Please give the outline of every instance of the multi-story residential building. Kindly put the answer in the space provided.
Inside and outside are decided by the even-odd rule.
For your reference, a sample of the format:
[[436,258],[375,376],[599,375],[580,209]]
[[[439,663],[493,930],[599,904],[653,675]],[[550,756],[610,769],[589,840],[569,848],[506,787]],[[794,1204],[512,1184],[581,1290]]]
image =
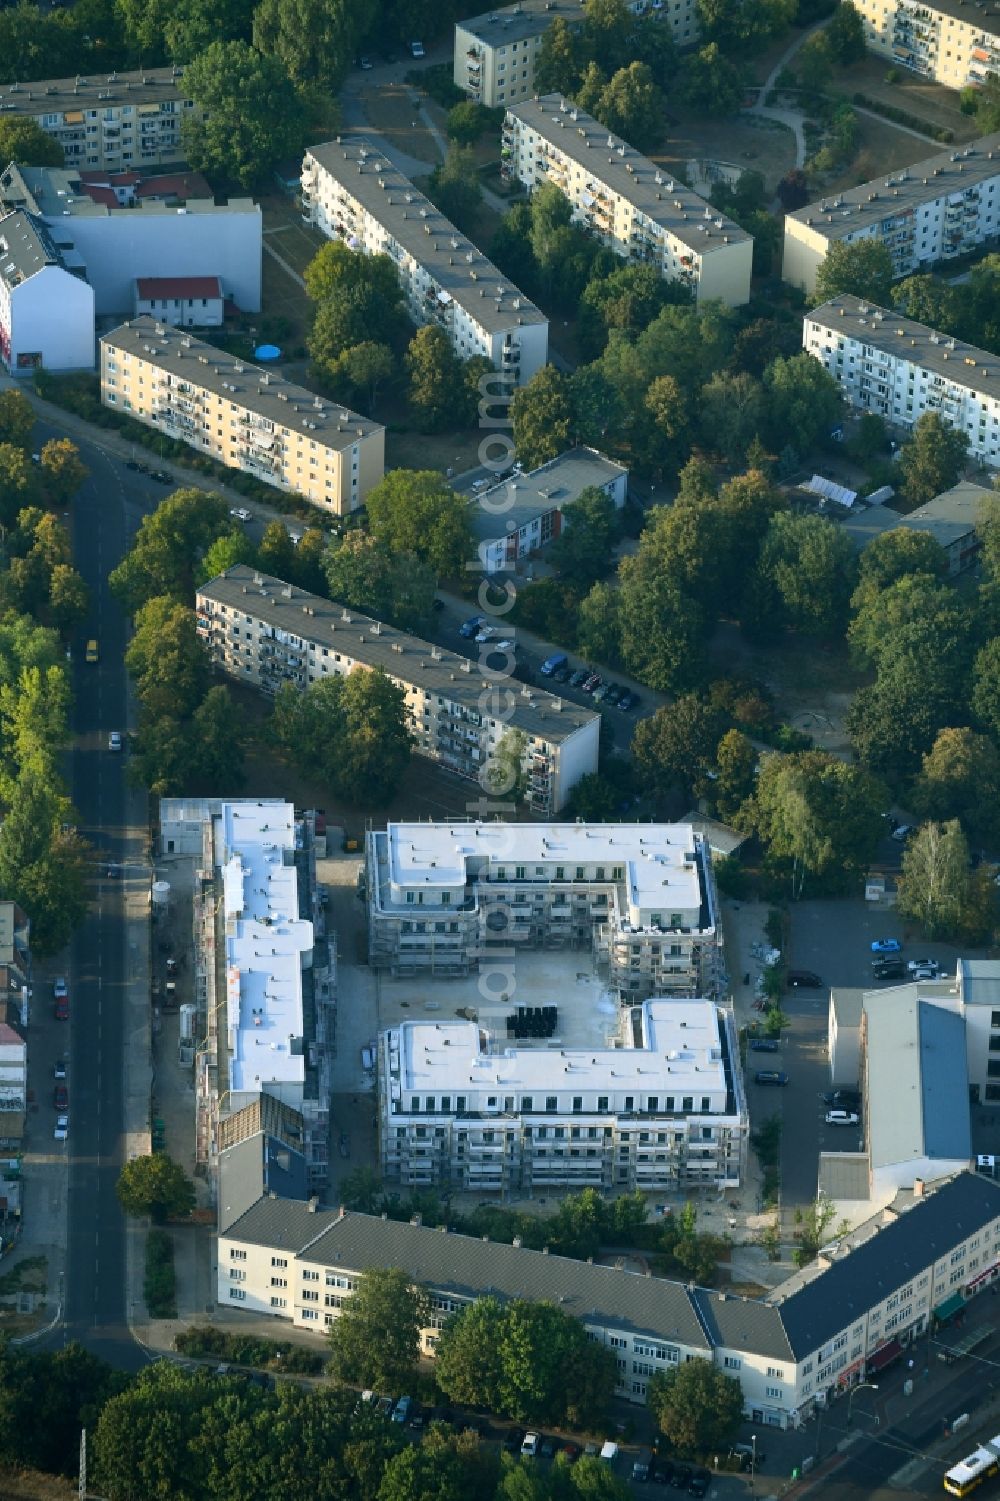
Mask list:
[[397,974],[462,975],[474,969],[493,942],[524,948],[583,948],[591,951],[613,987],[630,1000],[654,996],[719,997],[723,988],[722,936],[709,846],[688,824],[516,824],[456,822],[393,823],[366,836],[369,963]]
[[[582,19],[582,0],[522,0],[518,3],[455,23],[453,78],[457,87],[488,108],[502,107],[536,95],[535,82],[535,64],[545,33],[556,19],[564,20],[573,30],[579,30]],[[697,7],[693,0],[642,0],[629,0],[628,8],[639,15],[647,11],[669,26],[678,46],[692,46],[699,36]]]
[[[328,1174],[330,1067],[335,1050],[335,947],[321,936],[322,922],[315,879],[314,818],[277,799],[232,801],[164,799],[160,808],[161,837],[175,848],[199,848],[194,900],[196,1157],[215,1177],[219,1154],[249,1136],[278,1137],[298,1115],[304,1135],[297,1147],[312,1185],[325,1184]],[[260,1103],[262,1095],[288,1110],[271,1108],[225,1127],[226,1119]]]
[[855,187],[841,190],[785,216],[782,278],[810,293],[814,289],[817,273],[832,245],[876,241],[886,244],[892,255],[895,275],[900,278],[935,263],[964,255],[1000,233],[1000,132]]
[[142,277],[135,279],[133,317],[148,316],[175,327],[222,327],[225,314],[225,300],[219,277]]
[[0,219],[0,358],[11,375],[27,375],[39,368],[53,370],[92,369],[94,361],[94,294],[92,288],[67,268],[44,223],[23,212],[13,212]]
[[890,423],[908,429],[926,412],[937,411],[946,422],[965,433],[970,458],[995,468],[1000,464],[1000,358],[931,329],[896,312],[870,304],[844,293],[806,314],[803,327],[803,348],[822,362],[839,383],[850,406],[877,413]]
[[510,731],[524,736],[523,759],[530,805],[537,813],[556,813],[562,808],[579,778],[598,769],[600,714],[514,680],[506,671],[486,664],[499,660],[485,645],[482,665],[330,601],[239,564],[199,588],[196,601],[198,633],[208,645],[215,665],[233,678],[273,694],[287,680],[303,687],[332,675],[346,675],[356,668],[381,669],[404,691],[415,750],[490,790],[489,772],[498,750],[510,745]]
[[508,108],[502,134],[503,173],[521,182],[530,191],[544,183],[555,183],[571,202],[574,218],[617,254],[634,263],[650,264],[665,278],[688,286],[698,301],[717,298],[732,306],[746,304],[750,295],[753,240],[744,230],[563,96],[551,94]]
[[303,216],[328,236],[367,253],[388,255],[395,264],[410,315],[417,324],[434,323],[445,332],[457,354],[464,359],[483,355],[515,383],[525,384],[547,361],[548,319],[364,136],[353,132],[306,150],[301,179]]
[[341,517],[357,509],[384,474],[384,427],[284,379],[278,372],[261,368],[146,316],[125,323],[101,339],[101,401],[232,468],[241,470],[281,490],[299,494],[322,510]]
[[117,170],[147,167],[161,163],[174,163],[182,160],[181,125],[185,117],[196,116],[197,107],[184,90],[182,67],[152,69],[92,79],[80,77],[33,82],[29,84],[11,83],[0,86],[0,111],[30,117],[62,146],[67,166]]
[[952,88],[981,85],[989,74],[1000,72],[1000,26],[995,13],[983,5],[967,4],[962,0],[858,0],[856,6],[864,21],[866,42],[873,51],[914,72]]
[[835,1396],[886,1368],[922,1335],[933,1343],[934,1331],[1000,1277],[1000,1186],[984,1176],[964,1172],[930,1192],[900,1193],[889,1207],[836,1243],[762,1299],[743,1297],[422,1226],[418,1220],[407,1223],[264,1197],[218,1236],[218,1300],[220,1305],[283,1319],[320,1334],[331,1325],[364,1272],[382,1266],[402,1267],[429,1295],[430,1317],[422,1335],[424,1353],[432,1355],[443,1320],[483,1296],[553,1302],[580,1319],[593,1339],[611,1350],[618,1362],[618,1395],[644,1403],[650,1376],[693,1359],[707,1359],[741,1383],[746,1417],[754,1423],[794,1429]]
[[565,513],[586,489],[595,488],[607,495],[619,510],[624,506],[628,491],[628,470],[591,448],[577,447],[528,473],[514,472],[477,494],[470,505],[470,521],[484,572],[491,573],[516,569],[518,562],[557,539],[565,523]]
[[595,1187],[605,1190],[675,1190],[690,1186],[734,1188],[742,1181],[747,1130],[747,1114],[733,1014],[706,1000],[654,999],[621,1009],[603,1048],[558,1046],[560,1025],[555,1018],[555,1038],[511,1045],[500,1033],[489,1034],[480,1021],[404,1021],[381,1034],[378,1053],[379,1147],[382,1176],[410,1187],[445,1184],[468,1193],[521,1193],[558,1187]]
[[143,185],[135,173],[131,199],[120,200],[115,190],[85,182],[76,170],[9,165],[0,177],[0,203],[10,210],[22,210],[44,225],[65,266],[93,286],[96,315],[133,315],[135,280],[139,277],[217,276],[224,296],[246,313],[261,309],[262,221],[260,207],[248,198],[216,203],[213,198],[193,198],[181,207],[160,197],[136,191]]

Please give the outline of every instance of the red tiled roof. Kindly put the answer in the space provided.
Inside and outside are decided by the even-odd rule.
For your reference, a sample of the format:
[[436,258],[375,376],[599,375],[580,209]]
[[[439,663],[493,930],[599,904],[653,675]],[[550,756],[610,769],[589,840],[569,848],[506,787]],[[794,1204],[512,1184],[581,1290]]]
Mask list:
[[143,180],[138,172],[122,172],[116,173],[104,171],[87,171],[79,173],[82,185],[89,185],[119,187],[137,186]]
[[189,173],[157,176],[137,181],[136,194],[137,198],[171,196],[190,198],[213,198],[213,192],[206,178],[201,173],[191,172]]
[[24,1040],[16,1030],[5,1022],[0,1022],[0,1045],[12,1045],[23,1044]]
[[160,278],[152,277],[138,278],[136,283],[138,296],[141,300],[184,299],[201,298],[220,298],[222,293],[218,277],[207,276]]
[[115,193],[110,187],[96,185],[88,183],[81,183],[84,193],[96,203],[116,210],[120,205]]

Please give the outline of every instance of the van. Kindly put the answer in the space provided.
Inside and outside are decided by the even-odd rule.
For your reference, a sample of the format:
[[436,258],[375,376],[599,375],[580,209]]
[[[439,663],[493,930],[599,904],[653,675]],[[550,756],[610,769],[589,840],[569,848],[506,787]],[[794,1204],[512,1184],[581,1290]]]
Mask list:
[[409,1396],[403,1396],[398,1401],[392,1413],[392,1420],[394,1423],[405,1424],[409,1419],[413,1404],[413,1399]]
[[92,664],[99,662],[99,649],[97,639],[91,638],[86,642],[85,657],[85,662]]
[[549,657],[541,664],[540,672],[543,676],[550,677],[557,671],[568,666],[568,661],[567,656],[563,653],[556,653]]
[[788,1082],[788,1077],[786,1073],[775,1071],[764,1071],[758,1070],[755,1074],[755,1082],[760,1085],[786,1086]]
[[751,1039],[748,1047],[752,1050],[773,1053],[779,1051],[779,1045],[777,1041],[766,1039]]

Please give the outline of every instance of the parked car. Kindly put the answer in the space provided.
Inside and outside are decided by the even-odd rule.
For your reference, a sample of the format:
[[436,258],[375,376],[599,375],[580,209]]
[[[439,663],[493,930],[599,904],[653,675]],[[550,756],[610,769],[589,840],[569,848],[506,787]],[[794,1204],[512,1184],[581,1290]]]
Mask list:
[[590,674],[588,668],[582,668],[574,671],[569,680],[569,686],[576,688],[580,688],[586,680]]
[[680,1490],[686,1490],[690,1481],[692,1472],[688,1466],[681,1464],[674,1467],[670,1482],[672,1488]]
[[593,694],[602,683],[602,679],[600,673],[592,672],[583,683],[582,688],[585,693]]
[[57,1080],[66,1079],[67,1075],[67,1065],[65,1059],[60,1058],[55,1061],[53,1077]]
[[65,1083],[56,1083],[54,1087],[53,1096],[53,1103],[55,1110],[64,1112],[68,1110],[69,1104],[68,1088]]
[[503,1445],[504,1449],[511,1453],[515,1454],[520,1452],[525,1435],[524,1431],[518,1428],[513,1428],[508,1431],[503,1441]]
[[381,1396],[377,1399],[376,1406],[376,1411],[378,1415],[386,1419],[391,1418],[395,1404],[392,1398],[388,1396]]
[[569,1464],[575,1463],[580,1456],[581,1451],[579,1446],[572,1442],[566,1443],[563,1451],[565,1458],[565,1462]]
[[99,660],[99,646],[96,638],[92,638],[87,640],[85,651],[85,661],[89,664],[96,664]]
[[871,942],[871,952],[878,954],[897,954],[901,952],[902,948],[901,942],[896,938],[882,937]]
[[650,1479],[655,1484],[663,1486],[669,1486],[673,1470],[673,1464],[667,1459],[658,1456],[653,1462],[650,1473]]
[[68,1139],[69,1131],[69,1119],[67,1114],[58,1115],[54,1130],[54,1139],[58,1141],[64,1141]]
[[523,1457],[537,1457],[539,1446],[539,1435],[534,1432],[527,1432],[522,1440],[520,1452]]
[[229,512],[230,516],[244,523],[249,522],[252,518],[252,513],[247,509],[243,507],[232,507]]
[[707,1493],[710,1483],[710,1477],[707,1471],[696,1470],[692,1474],[687,1486],[688,1494],[695,1497],[704,1497]]
[[768,1039],[752,1038],[749,1043],[750,1050],[761,1052],[775,1053],[779,1051],[779,1044],[776,1040]]
[[568,659],[564,653],[554,653],[544,660],[539,669],[542,676],[551,677],[560,669],[568,666]]
[[630,690],[626,688],[621,693],[618,699],[617,704],[618,709],[624,712],[627,712],[637,705],[639,701],[637,696]]
[[171,476],[166,472],[162,470],[152,470],[149,475],[154,481],[162,485],[172,485],[174,482]]
[[67,980],[62,976],[58,976],[53,983],[53,994],[56,999],[68,997],[68,987]]
[[459,636],[465,639],[469,639],[473,638],[485,622],[485,617],[478,615],[465,621],[458,629]]
[[487,642],[496,634],[497,627],[483,623],[477,631],[474,638],[476,642],[481,644]]
[[808,970],[792,969],[787,973],[787,985],[792,988],[814,988],[819,989],[823,988],[823,981],[816,973]]
[[906,843],[911,836],[916,832],[915,826],[907,824],[900,824],[891,832],[891,838],[898,843]]
[[564,684],[568,682],[571,675],[569,665],[563,665],[555,670],[552,674],[553,680],[560,684]]
[[414,40],[410,44],[410,49],[412,57],[416,59],[421,59],[425,57],[425,50],[423,44],[419,41]]
[[760,1085],[781,1086],[787,1085],[788,1081],[788,1077],[786,1073],[778,1071],[762,1070],[758,1070],[755,1074],[755,1082]]
[[644,1483],[649,1480],[650,1470],[650,1466],[648,1461],[643,1457],[639,1457],[633,1463],[632,1474],[631,1478],[634,1483]]
[[827,1107],[849,1111],[856,1111],[860,1105],[861,1100],[860,1091],[845,1089],[837,1089],[822,1096],[823,1102]]
[[361,70],[367,71],[373,69],[373,64],[370,58],[364,55],[359,58],[359,66]]
[[122,748],[122,736],[120,731],[112,731],[109,733],[108,748],[110,752],[121,752]]
[[413,1399],[409,1396],[402,1396],[397,1402],[392,1413],[392,1420],[394,1423],[403,1424],[407,1423],[410,1419],[413,1407]]
[[927,971],[932,975],[938,974],[940,967],[939,962],[933,959],[927,958],[920,958],[908,961],[907,966],[907,970],[912,974],[919,970],[923,970]]
[[902,978],[905,973],[903,962],[895,958],[873,962],[873,979],[880,980]]
[[602,682],[595,689],[593,693],[594,702],[598,703],[606,701],[610,690],[610,685]]
[[826,1112],[825,1123],[832,1126],[843,1126],[854,1127],[859,1125],[860,1118],[858,1114],[844,1109],[831,1109]]
[[910,978],[915,981],[921,981],[932,980],[945,977],[940,975],[938,967],[922,966],[911,971]]

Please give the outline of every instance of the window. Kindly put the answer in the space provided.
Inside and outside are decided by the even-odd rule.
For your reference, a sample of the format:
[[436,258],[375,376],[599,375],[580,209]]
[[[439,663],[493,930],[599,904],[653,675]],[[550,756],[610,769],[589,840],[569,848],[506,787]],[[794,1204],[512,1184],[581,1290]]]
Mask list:
[[230,1259],[233,1260],[245,1261],[247,1257],[247,1253],[246,1250],[234,1248],[230,1247]]
[[737,1370],[741,1369],[741,1358],[736,1356],[724,1356],[723,1361],[724,1368],[728,1369]]
[[272,1276],[270,1280],[270,1285],[273,1287],[279,1287],[283,1288],[287,1287],[287,1278],[282,1277]]
[[270,1300],[270,1306],[273,1308],[285,1308],[287,1305],[287,1301],[285,1298],[272,1296]]
[[244,1289],[235,1287],[230,1287],[229,1292],[229,1297],[231,1300],[244,1301],[246,1300],[246,1292]]
[[287,1258],[276,1257],[272,1256],[271,1261],[271,1266],[274,1268],[287,1268]]

